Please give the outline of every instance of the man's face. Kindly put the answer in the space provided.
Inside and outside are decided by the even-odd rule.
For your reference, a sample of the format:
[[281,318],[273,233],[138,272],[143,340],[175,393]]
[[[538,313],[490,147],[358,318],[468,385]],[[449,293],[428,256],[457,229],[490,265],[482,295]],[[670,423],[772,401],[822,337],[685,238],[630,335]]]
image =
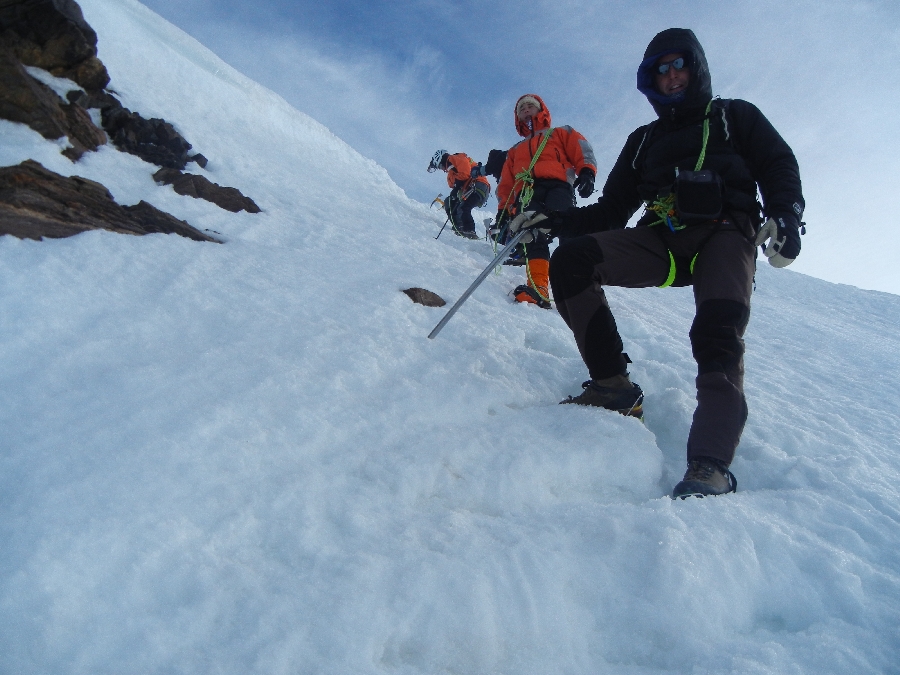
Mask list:
[[658,91],[665,96],[670,96],[685,90],[689,84],[690,74],[684,54],[680,53],[673,53],[662,56],[654,67],[655,83]]
[[539,112],[540,108],[532,103],[530,102],[523,102],[518,106],[517,113],[518,119],[523,122],[534,117]]

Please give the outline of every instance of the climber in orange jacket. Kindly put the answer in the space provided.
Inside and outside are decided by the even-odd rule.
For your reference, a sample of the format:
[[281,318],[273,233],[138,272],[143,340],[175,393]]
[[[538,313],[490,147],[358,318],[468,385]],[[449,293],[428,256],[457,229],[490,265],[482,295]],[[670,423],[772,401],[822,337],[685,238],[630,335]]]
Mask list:
[[477,164],[464,153],[449,154],[446,150],[439,150],[434,153],[427,169],[429,173],[439,169],[446,172],[448,185],[451,189],[450,194],[443,203],[455,234],[472,239],[478,239],[471,210],[482,206],[486,203],[491,191],[490,184],[484,176],[472,176],[472,168]]
[[[524,139],[508,151],[496,193],[500,205],[495,226],[503,226],[511,216],[526,209],[537,211],[563,211],[575,205],[575,189],[582,198],[592,195],[597,168],[593,149],[583,135],[570,126],[552,127],[550,113],[544,101],[536,94],[525,94],[517,100],[514,112],[516,130]],[[514,289],[515,299],[520,302],[534,303],[546,308],[550,307],[548,283],[550,237],[541,234],[526,246],[521,246],[505,264],[525,264],[527,273],[527,283]]]

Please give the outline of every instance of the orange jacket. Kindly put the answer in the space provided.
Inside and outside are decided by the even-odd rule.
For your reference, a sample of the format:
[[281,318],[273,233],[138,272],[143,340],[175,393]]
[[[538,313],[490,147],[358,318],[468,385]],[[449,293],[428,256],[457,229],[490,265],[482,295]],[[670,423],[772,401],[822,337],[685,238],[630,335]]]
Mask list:
[[[534,179],[549,179],[569,181],[569,169],[576,175],[585,167],[590,168],[596,175],[597,167],[592,147],[582,134],[568,126],[554,127],[550,137],[532,169]],[[526,138],[509,150],[496,192],[500,208],[505,208],[511,213],[515,213],[518,196],[523,186],[516,183],[515,175],[528,169],[545,135],[551,128],[551,115],[543,100],[535,94],[528,94],[539,101],[542,108],[532,120],[533,129],[519,120],[514,107],[514,118],[517,132]]]
[[450,154],[448,160],[447,180],[450,188],[454,188],[458,179],[466,182],[460,189],[460,193],[465,193],[474,181],[480,182],[490,187],[490,184],[486,177],[480,176],[474,179],[470,178],[471,169],[476,163],[464,153]]

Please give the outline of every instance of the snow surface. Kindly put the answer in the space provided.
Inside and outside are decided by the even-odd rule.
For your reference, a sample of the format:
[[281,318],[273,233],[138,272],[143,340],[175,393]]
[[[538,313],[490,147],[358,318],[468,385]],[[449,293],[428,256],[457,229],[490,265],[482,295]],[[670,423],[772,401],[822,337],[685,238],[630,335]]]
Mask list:
[[44,243],[0,237],[0,542],[0,673],[336,673],[626,673],[900,673],[900,387],[900,297],[826,282],[761,264],[747,344],[748,424],[734,465],[740,492],[724,497],[673,502],[666,496],[683,471],[685,439],[693,408],[694,367],[686,334],[693,314],[690,289],[610,290],[609,297],[646,399],[646,424],[605,411],[558,405],[587,375],[559,314],[511,302],[521,269],[491,274],[435,340],[425,338],[447,309],[414,305],[400,289],[420,285],[454,301],[491,259],[491,246],[437,233],[441,214],[406,198],[384,170],[133,0],[80,0],[115,88],[128,108],[172,122],[210,161],[205,173],[216,183],[241,188],[264,212],[232,214],[153,183],[154,166],[107,146],[70,164],[57,144],[20,125],[0,121],[0,166],[34,158],[52,170],[102,181],[122,205],[146,201],[226,240],[221,246],[164,234],[138,238],[99,231]]

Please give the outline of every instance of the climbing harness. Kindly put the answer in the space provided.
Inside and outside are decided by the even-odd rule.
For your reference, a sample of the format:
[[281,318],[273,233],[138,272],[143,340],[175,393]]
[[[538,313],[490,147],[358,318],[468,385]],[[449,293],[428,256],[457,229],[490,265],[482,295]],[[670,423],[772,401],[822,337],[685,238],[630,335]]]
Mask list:
[[[672,233],[685,229],[688,225],[684,222],[685,216],[680,217],[676,207],[676,192],[672,189],[669,194],[646,203],[646,210],[656,213],[660,219],[647,225],[653,227],[664,224]],[[689,183],[712,185],[715,190],[721,190],[721,179],[710,171],[700,172],[705,160],[710,130],[710,112],[715,99],[711,99],[706,108],[703,124],[701,150],[693,172],[683,172],[682,180]],[[722,207],[720,203],[719,212],[709,214],[708,218],[716,223],[708,235],[699,242],[696,252],[687,266],[689,276],[693,275],[695,265],[701,249],[718,230],[723,221],[716,220]],[[666,245],[669,261],[669,273],[659,288],[671,287],[678,280],[679,272],[685,268],[679,265],[670,248]],[[723,118],[727,138],[729,135],[723,107]],[[679,179],[679,172],[676,166],[676,183]],[[657,229],[661,238],[663,233]],[[704,214],[699,217],[708,217]]]
[[[650,226],[665,224],[673,232],[683,229],[687,226],[681,223],[676,211],[676,200],[675,191],[671,190],[665,197],[658,197],[652,202],[648,200],[645,207],[647,211],[653,211],[660,219],[648,225]],[[703,125],[702,148],[693,172],[699,172],[705,160],[710,128],[709,115],[714,99],[711,99],[706,108]],[[676,166],[676,180],[678,176],[678,170]]]

